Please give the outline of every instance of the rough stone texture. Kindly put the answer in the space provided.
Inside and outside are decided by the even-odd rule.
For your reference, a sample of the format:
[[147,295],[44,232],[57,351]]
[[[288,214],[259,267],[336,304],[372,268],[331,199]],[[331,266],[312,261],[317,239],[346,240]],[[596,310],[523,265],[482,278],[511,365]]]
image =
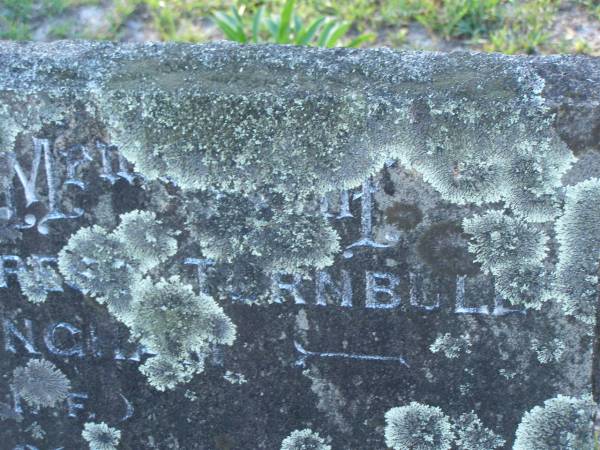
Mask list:
[[[564,241],[580,229],[565,207],[565,188],[600,175],[600,60],[582,57],[516,57],[463,53],[401,53],[388,50],[319,49],[218,43],[196,46],[169,44],[119,45],[107,43],[65,42],[49,44],[0,44],[1,247],[0,312],[3,321],[0,398],[0,415],[5,448],[73,449],[85,446],[81,433],[85,422],[103,422],[122,431],[120,449],[276,449],[293,430],[313,429],[335,450],[385,449],[385,412],[415,402],[439,408],[454,422],[474,410],[484,426],[501,436],[510,449],[524,413],[558,395],[581,397],[591,393],[596,298],[587,291],[574,303],[567,276],[556,286],[553,274],[560,261],[579,260],[573,254],[563,255],[555,233]],[[210,304],[212,316],[224,319],[203,329],[203,340],[178,342],[176,347],[203,349],[206,358],[161,353],[162,360],[183,367],[174,378],[165,372],[148,376],[148,354],[136,355],[136,342],[128,342],[128,327],[142,322],[134,306],[143,275],[157,284],[163,278],[194,287],[182,315],[191,314],[194,298],[212,297],[224,312]],[[71,379],[71,403],[37,412],[14,400],[9,386],[13,370],[41,353]],[[94,225],[103,227],[94,243],[102,253],[71,240],[68,249],[75,256],[93,252],[98,264],[71,272],[67,258],[55,259],[77,230]],[[494,232],[467,234],[462,227],[491,210],[508,219],[496,221]],[[153,212],[158,226],[124,227],[119,216],[137,210]],[[146,346],[169,332],[145,321],[138,336]],[[595,263],[587,258],[581,274],[594,287]],[[102,284],[81,285],[82,275],[101,274]],[[576,235],[572,251],[599,251],[595,244],[587,250]],[[236,340],[227,346],[231,334],[226,317],[236,326]],[[173,347],[167,338],[153,350]],[[595,224],[597,206],[585,217]],[[140,234],[153,243],[149,253]],[[176,386],[160,392],[155,386]]]

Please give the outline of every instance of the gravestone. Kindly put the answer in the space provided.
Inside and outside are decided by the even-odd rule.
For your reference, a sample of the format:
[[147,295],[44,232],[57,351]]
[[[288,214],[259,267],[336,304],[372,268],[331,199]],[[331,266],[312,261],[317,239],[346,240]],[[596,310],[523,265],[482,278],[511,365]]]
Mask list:
[[[511,449],[524,413],[559,395],[585,399],[596,393],[596,272],[600,248],[598,192],[600,125],[600,60],[582,57],[515,57],[469,53],[434,53],[265,46],[88,43],[21,44],[5,42],[0,47],[0,247],[0,351],[0,413],[3,449],[84,449],[83,424],[103,422],[121,431],[119,449],[277,449],[293,430],[311,428],[336,450],[385,449],[385,412],[415,402],[440,408],[460,432],[460,417],[472,412]],[[53,407],[34,408],[15,389],[16,369],[34,359],[51,361],[70,380],[69,394]]]

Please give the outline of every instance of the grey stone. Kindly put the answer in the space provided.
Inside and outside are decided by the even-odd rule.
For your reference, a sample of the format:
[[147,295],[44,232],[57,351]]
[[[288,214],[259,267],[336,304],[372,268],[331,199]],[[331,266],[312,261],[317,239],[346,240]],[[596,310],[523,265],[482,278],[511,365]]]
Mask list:
[[[83,449],[82,427],[104,431],[119,436],[121,449],[276,449],[296,430],[286,444],[305,438],[335,450],[382,449],[405,439],[405,430],[384,430],[394,408],[401,413],[400,426],[435,410],[442,446],[512,446],[517,428],[522,442],[540,435],[532,427],[545,417],[559,417],[551,445],[563,438],[560,405],[589,405],[595,378],[597,261],[600,250],[600,171],[600,59],[573,56],[515,57],[494,54],[409,52],[238,45],[224,42],[202,45],[65,42],[40,44],[3,42],[0,46],[0,314],[2,318],[0,408],[4,449]],[[48,359],[70,379],[71,393],[58,407],[35,410],[15,396],[12,373],[32,358]],[[585,411],[564,449],[585,443],[589,414]],[[527,412],[560,395],[543,411],[522,420]]]

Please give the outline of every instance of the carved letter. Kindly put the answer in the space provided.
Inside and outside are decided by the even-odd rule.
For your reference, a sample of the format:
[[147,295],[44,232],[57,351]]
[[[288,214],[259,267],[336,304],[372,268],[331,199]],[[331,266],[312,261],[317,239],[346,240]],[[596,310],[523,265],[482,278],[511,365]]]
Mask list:
[[[58,356],[69,357],[75,356],[79,357],[83,357],[84,355],[83,347],[81,343],[75,341],[80,340],[81,330],[73,325],[65,322],[57,322],[59,323],[50,324],[46,329],[44,335],[44,341],[49,352]],[[60,330],[65,330],[69,333],[73,340],[73,345],[69,348],[61,348],[56,345],[56,333]]]
[[121,393],[119,395],[123,400],[125,404],[125,412],[123,416],[120,420],[120,422],[123,422],[127,420],[133,416],[135,410],[131,402]]
[[93,160],[91,156],[89,155],[85,146],[79,144],[70,147],[61,152],[64,156],[66,160],[67,172],[67,178],[64,183],[66,184],[78,186],[82,190],[84,190],[86,186],[84,181],[77,176],[77,170],[78,166],[85,162],[88,162]]
[[[352,248],[359,247],[384,248],[390,247],[390,245],[376,242],[373,238],[372,227],[372,211],[373,203],[372,194],[376,191],[370,176],[362,185],[362,191],[360,195],[361,203],[361,218],[360,231],[361,237],[353,243],[347,246],[343,256],[349,258],[353,256]],[[357,198],[356,194],[353,198]]]
[[[299,275],[295,274],[292,275],[283,273],[277,273],[273,275],[273,286],[272,290],[274,297],[274,303],[281,303],[285,300],[280,291],[286,291],[290,293],[294,299],[295,304],[305,304],[306,302],[299,291],[299,287],[301,283],[302,279]],[[292,277],[292,282],[285,282],[281,279],[284,277]]]
[[[399,277],[391,273],[375,272],[366,271],[366,308],[381,309],[390,309],[399,306],[401,302],[401,297],[394,291],[400,282]],[[389,297],[389,301],[383,302],[378,298],[378,294],[384,294]],[[382,280],[387,280],[387,285],[379,284],[377,283]]]
[[466,276],[464,275],[457,276],[456,289],[456,301],[455,308],[454,312],[458,314],[481,314],[488,315],[490,314],[488,306],[484,305],[472,307],[465,306],[465,282]]
[[[435,296],[436,302],[432,304],[425,304],[428,298],[427,293],[424,292],[420,278],[415,273],[409,272],[410,282],[410,302],[411,306],[428,311],[431,311],[440,308],[440,293],[436,293]],[[422,302],[418,301],[422,298]]]
[[85,405],[77,400],[87,400],[89,397],[87,393],[83,393],[69,392],[67,396],[68,416],[72,418],[77,418],[80,411],[84,410]]
[[48,292],[63,292],[64,290],[61,283],[59,284],[55,274],[51,273],[47,268],[50,264],[55,264],[59,258],[53,256],[31,255],[32,256],[27,260],[31,268],[36,275],[36,278],[44,280],[43,288]]
[[[117,150],[115,146],[111,146],[97,140],[96,144],[96,148],[100,151],[102,163],[102,172],[100,176],[108,180],[111,184],[115,184],[119,178],[123,178],[130,184],[132,184],[137,175],[131,171],[127,162]],[[115,155],[117,159],[117,168],[115,173],[114,162]]]
[[[0,288],[4,288],[8,287],[7,280],[7,275],[12,275],[16,276],[18,272],[27,270],[25,264],[19,256],[15,255],[0,255]],[[6,262],[12,263],[14,267],[7,267]]]
[[352,307],[352,293],[351,278],[347,270],[341,270],[342,281],[341,286],[336,286],[331,277],[326,271],[318,271],[316,274],[316,304],[320,306],[327,306],[326,292],[327,290],[331,291],[340,302],[340,306],[345,307]]
[[197,266],[197,278],[200,291],[206,293],[206,270],[208,266],[214,265],[214,261],[209,259],[189,258],[184,259],[184,264],[189,265],[193,265]]
[[16,159],[14,161],[14,169],[21,184],[24,190],[26,202],[26,207],[39,200],[38,199],[36,185],[37,178],[41,161],[42,153],[47,146],[49,145],[47,140],[38,139],[34,139],[34,148],[31,169],[29,176],[27,176],[24,169]]
[[29,354],[35,355],[39,355],[41,354],[35,347],[33,334],[32,323],[30,319],[24,319],[25,331],[25,335],[18,330],[14,323],[5,318],[3,322],[4,340],[5,338],[4,347],[5,351],[15,353],[17,353],[17,351],[14,338],[17,338],[23,345]]
[[38,231],[42,234],[48,234],[49,231],[47,223],[52,220],[69,219],[77,218],[83,215],[84,211],[80,208],[76,208],[71,212],[64,212],[60,210],[60,199],[54,167],[54,158],[52,149],[47,139],[34,139],[34,146],[41,145],[44,151],[44,156],[48,193],[48,212],[39,222],[37,226]]
[[[353,217],[350,210],[350,194],[348,190],[344,190],[339,193],[339,209],[338,213],[335,217],[336,219],[340,219]],[[334,215],[329,212],[330,206],[328,197],[324,196],[321,201],[321,211],[325,217],[331,217]]]
[[495,299],[494,308],[491,315],[497,316],[501,316],[511,314],[526,314],[526,310],[522,309],[517,309],[507,308],[505,304],[506,301],[498,294],[496,294]]

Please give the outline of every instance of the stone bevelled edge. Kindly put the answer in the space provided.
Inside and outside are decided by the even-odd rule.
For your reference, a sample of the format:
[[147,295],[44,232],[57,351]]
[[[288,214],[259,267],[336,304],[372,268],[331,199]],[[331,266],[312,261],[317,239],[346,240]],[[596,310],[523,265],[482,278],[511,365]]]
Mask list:
[[[463,89],[475,91],[480,83],[488,88],[492,79],[501,93],[519,95],[510,84],[515,73],[532,74],[544,80],[541,96],[555,117],[554,126],[560,136],[574,153],[600,148],[600,58],[564,55],[546,56],[515,56],[470,52],[404,52],[387,49],[325,49],[306,47],[267,45],[240,45],[228,42],[216,42],[202,45],[166,43],[122,44],[105,42],[61,41],[50,43],[25,43],[2,41],[0,45],[0,91],[12,91],[21,94],[83,94],[101,85],[136,86],[146,83],[163,85],[172,81],[205,85],[209,88],[244,90],[295,90],[319,92],[324,90],[353,89],[384,97],[394,97],[406,92],[448,92],[449,98],[456,98]],[[506,86],[502,86],[504,73],[514,75],[506,78]],[[485,97],[485,89],[480,93]]]

